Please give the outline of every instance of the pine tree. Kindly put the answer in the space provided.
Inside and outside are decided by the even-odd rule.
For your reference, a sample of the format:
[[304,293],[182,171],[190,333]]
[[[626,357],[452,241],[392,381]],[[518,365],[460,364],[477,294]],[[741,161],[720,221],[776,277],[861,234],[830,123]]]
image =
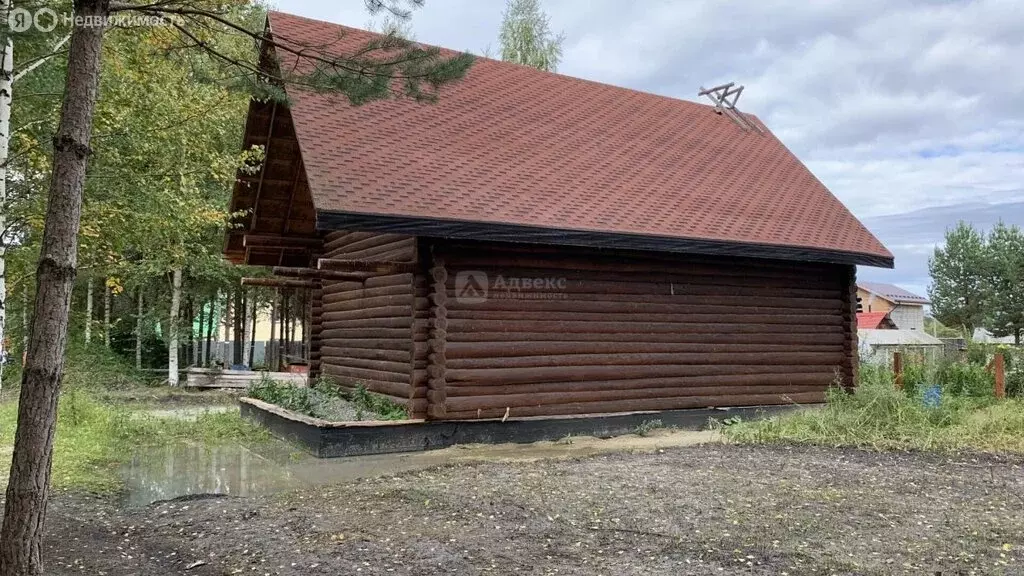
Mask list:
[[[308,88],[344,95],[354,104],[398,96],[428,101],[438,98],[440,88],[462,78],[472,63],[471,55],[442,56],[439,50],[423,47],[393,36],[384,37],[343,56],[296,38],[282,38],[261,27],[248,27],[246,16],[258,6],[191,0],[116,2],[109,0],[72,0],[76,23],[71,34],[67,69],[53,155],[46,212],[37,267],[37,293],[21,383],[18,420],[0,538],[0,575],[9,576],[42,574],[41,541],[50,481],[57,410],[67,340],[70,308],[78,260],[78,244],[85,180],[92,149],[93,120],[96,112],[105,30],[103,23],[116,13],[134,13],[167,21],[180,36],[181,48],[170,52],[194,52],[227,68],[220,77],[244,79],[255,97],[283,98],[281,87],[297,82]],[[246,37],[265,47],[272,47],[285,56],[308,60],[313,73],[298,75],[257,67],[255,55],[226,51],[217,36]],[[371,11],[386,10],[396,16],[404,15],[403,0],[364,0]],[[408,0],[417,6],[422,0]]]
[[1000,222],[989,234],[986,246],[986,319],[986,324],[993,334],[998,337],[1013,336],[1018,345],[1021,341],[1021,333],[1024,328],[1024,233],[1018,226],[1008,226]]
[[944,246],[935,249],[934,256],[928,261],[932,283],[928,291],[934,317],[945,325],[964,329],[970,334],[983,321],[985,314],[985,274],[986,250],[984,237],[970,225],[960,222],[956,227],[946,232]]

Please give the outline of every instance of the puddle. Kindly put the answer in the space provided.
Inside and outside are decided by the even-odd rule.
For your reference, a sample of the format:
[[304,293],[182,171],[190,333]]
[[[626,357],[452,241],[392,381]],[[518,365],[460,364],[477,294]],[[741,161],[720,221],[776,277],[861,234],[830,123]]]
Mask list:
[[342,483],[362,478],[390,475],[452,463],[485,461],[496,462],[534,461],[542,459],[576,458],[614,452],[648,451],[717,441],[718,435],[713,432],[672,431],[662,430],[643,437],[630,435],[607,439],[575,437],[555,442],[538,442],[533,444],[463,445],[434,451],[324,459],[318,459],[284,442],[274,440],[254,446],[181,444],[141,449],[120,469],[128,491],[125,502],[128,506],[143,506],[156,501],[191,495],[215,494],[248,497],[319,485]]
[[166,446],[140,449],[120,470],[127,489],[126,505],[139,506],[186,495],[215,494],[238,496],[256,496],[302,485],[296,483],[287,469],[259,454],[251,448],[240,445],[209,446],[198,444],[175,444]]

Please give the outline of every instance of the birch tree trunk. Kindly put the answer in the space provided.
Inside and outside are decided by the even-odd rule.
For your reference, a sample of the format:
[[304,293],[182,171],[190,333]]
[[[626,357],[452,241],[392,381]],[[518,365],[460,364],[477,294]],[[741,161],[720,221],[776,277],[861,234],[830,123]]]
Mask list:
[[142,344],[143,328],[144,304],[144,299],[142,287],[138,287],[137,302],[137,308],[135,334],[135,361],[137,370],[142,370],[142,352],[143,348]]
[[232,320],[231,315],[231,298],[230,294],[225,294],[224,312],[222,324],[224,341],[222,347],[222,364],[225,369],[230,367],[231,345],[231,324]]
[[168,382],[170,386],[179,386],[179,376],[178,372],[179,366],[179,318],[181,294],[182,271],[180,267],[174,269],[173,273],[172,288],[172,295],[169,325],[169,351]]
[[255,294],[251,299],[251,315],[249,323],[250,327],[247,348],[247,357],[250,362],[250,369],[255,363],[255,343],[258,312],[258,303]]
[[242,344],[242,363],[247,366],[251,367],[251,353],[249,344],[251,331],[253,327],[250,321],[250,306],[255,307],[255,298],[251,297],[247,297],[244,301],[245,305],[243,309],[242,318],[243,325]]
[[205,343],[204,366],[207,367],[212,365],[212,338],[214,331],[215,309],[217,302],[217,298],[215,297],[209,302],[209,307],[205,338]]
[[112,293],[110,288],[106,281],[104,283],[104,317],[103,321],[104,345],[108,348],[110,347],[111,317]]
[[85,329],[85,344],[91,344],[91,333],[93,313],[94,285],[92,277],[87,280],[86,316]]
[[0,574],[7,576],[31,576],[42,574],[41,545],[51,475],[53,446],[60,386],[66,349],[72,289],[75,280],[82,200],[99,76],[104,28],[94,23],[107,21],[110,0],[74,0],[74,13],[91,26],[74,26],[68,60],[66,81],[57,133],[54,139],[53,167],[37,272],[37,289],[29,345],[22,375],[18,420],[0,538]]
[[[5,233],[7,224],[6,215],[7,191],[6,187],[11,128],[10,124],[12,99],[13,75],[13,41],[9,33],[7,41],[3,48],[3,53],[0,57],[0,391],[3,386],[3,359],[7,351],[4,343],[6,315],[6,261],[7,237]],[[10,10],[10,0],[1,0],[0,7],[5,15]]]

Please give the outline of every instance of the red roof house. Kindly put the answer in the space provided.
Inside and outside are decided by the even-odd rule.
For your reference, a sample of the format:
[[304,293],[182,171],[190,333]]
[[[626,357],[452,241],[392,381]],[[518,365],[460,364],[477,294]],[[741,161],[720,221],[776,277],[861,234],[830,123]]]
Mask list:
[[[838,368],[847,384],[853,383],[856,351],[855,265],[893,267],[893,256],[756,116],[745,117],[764,130],[747,130],[712,107],[479,57],[463,81],[443,90],[435,105],[397,99],[353,106],[344,99],[288,86],[288,103],[252,102],[246,127],[245,146],[267,146],[261,173],[239,176],[230,207],[243,215],[228,235],[225,254],[235,262],[278,267],[278,272],[311,278],[312,369],[349,386],[360,385],[407,405],[412,415],[459,419],[821,401]],[[272,11],[267,22],[275,43],[314,46],[328,54],[350,53],[374,37],[371,33]],[[267,47],[283,68],[304,68],[288,53]]]
[[892,321],[887,312],[870,312],[866,313],[857,313],[857,329],[897,329],[896,324]]

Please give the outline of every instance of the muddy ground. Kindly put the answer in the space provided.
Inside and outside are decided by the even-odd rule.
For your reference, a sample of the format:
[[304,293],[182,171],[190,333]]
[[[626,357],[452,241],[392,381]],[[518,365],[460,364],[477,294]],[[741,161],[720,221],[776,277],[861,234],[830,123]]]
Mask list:
[[613,454],[569,461],[463,464],[258,498],[203,498],[156,503],[144,508],[126,509],[110,501],[62,493],[51,502],[44,554],[50,574],[344,574],[986,574],[1024,574],[1024,478],[1021,460],[982,456],[949,458],[920,454],[883,454],[813,448],[758,448],[711,444],[644,454]]

